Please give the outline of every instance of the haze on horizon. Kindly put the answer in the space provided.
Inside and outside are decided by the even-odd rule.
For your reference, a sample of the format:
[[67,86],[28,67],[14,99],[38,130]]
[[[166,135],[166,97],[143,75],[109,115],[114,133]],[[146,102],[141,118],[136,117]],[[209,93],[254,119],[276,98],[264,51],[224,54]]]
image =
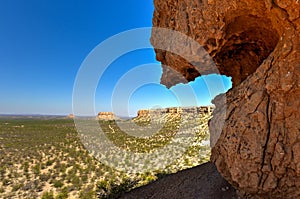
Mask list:
[[[72,112],[72,98],[73,88],[77,73],[86,56],[100,43],[112,36],[124,31],[136,28],[152,26],[153,0],[142,1],[138,0],[113,2],[92,0],[88,3],[81,1],[61,1],[57,0],[47,1],[33,0],[29,2],[20,0],[13,1],[5,0],[0,2],[0,88],[1,92],[0,103],[0,114],[31,114],[66,115]],[[169,89],[159,84],[162,71],[160,64],[156,61],[153,49],[145,49],[132,52],[120,57],[111,64],[99,81],[95,96],[95,111],[112,111],[121,116],[134,116],[138,109],[148,109],[158,107],[188,106],[211,105],[211,99],[220,93],[228,90],[231,86],[230,78],[213,75],[198,78],[187,85],[180,84]],[[143,85],[132,93],[129,99],[113,96],[122,96],[122,92],[115,93],[118,82],[124,74],[138,66],[149,63],[153,64],[148,74],[139,74],[136,78],[146,78],[155,83]],[[193,88],[196,92],[197,101],[189,100],[191,96],[187,92],[187,87]],[[175,92],[183,99],[184,103],[178,101],[174,93]],[[220,81],[224,82],[224,87],[220,87],[215,81]],[[123,87],[129,86],[132,82],[124,82]],[[207,85],[213,86],[209,92]]]

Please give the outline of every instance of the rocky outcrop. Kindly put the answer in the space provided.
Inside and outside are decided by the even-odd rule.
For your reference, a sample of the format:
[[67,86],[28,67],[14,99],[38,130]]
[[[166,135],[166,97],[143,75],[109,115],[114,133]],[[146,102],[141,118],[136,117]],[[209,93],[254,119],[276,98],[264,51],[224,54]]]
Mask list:
[[99,112],[97,116],[98,119],[103,120],[114,120],[118,118],[113,114],[115,113],[109,112]]
[[149,115],[149,110],[138,110],[137,115],[137,117],[148,117]]
[[186,114],[212,114],[213,110],[214,110],[214,106],[201,106],[197,107],[174,107],[155,109],[146,109],[138,110],[136,119],[139,118],[161,118],[161,116],[166,115],[174,115],[179,114],[177,115]]
[[74,114],[69,114],[67,117],[67,118],[72,119],[74,118]]
[[[213,118],[210,122],[210,130],[212,135],[220,133],[220,138],[216,140],[212,152],[211,160],[216,164],[217,168],[224,178],[246,195],[255,195],[260,197],[279,198],[295,198],[300,197],[300,90],[300,2],[296,0],[229,0],[154,0],[155,6],[153,25],[178,31],[187,35],[203,46],[213,59],[220,73],[232,77],[233,88],[226,93],[215,98],[213,102],[216,106]],[[163,70],[162,83],[169,87],[180,82],[192,81],[199,76],[215,72],[209,65],[201,67],[201,71],[194,65],[198,63],[189,63],[181,57],[165,50],[156,48],[157,60],[162,62]],[[154,49],[158,43],[169,39],[161,37],[154,32],[151,39]],[[182,75],[185,81],[175,78],[169,67]],[[222,120],[226,121],[220,126]]]

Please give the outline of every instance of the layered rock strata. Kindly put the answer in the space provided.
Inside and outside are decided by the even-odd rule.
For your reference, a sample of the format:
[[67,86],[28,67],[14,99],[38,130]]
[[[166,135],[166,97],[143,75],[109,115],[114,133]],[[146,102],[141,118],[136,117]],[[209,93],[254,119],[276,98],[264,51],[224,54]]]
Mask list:
[[103,120],[114,120],[118,118],[113,114],[115,113],[109,112],[99,112],[97,116],[98,119]]

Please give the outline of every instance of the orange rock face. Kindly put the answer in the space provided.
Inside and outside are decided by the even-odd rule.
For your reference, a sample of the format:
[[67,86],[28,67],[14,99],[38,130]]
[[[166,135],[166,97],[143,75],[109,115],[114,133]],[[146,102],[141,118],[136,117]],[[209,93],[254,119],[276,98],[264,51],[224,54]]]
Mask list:
[[[279,198],[300,198],[300,192],[300,38],[300,1],[296,0],[217,0],[155,0],[155,10],[153,20],[153,26],[166,28],[179,31],[194,39],[206,49],[215,62],[221,74],[232,77],[233,88],[226,93],[217,97],[213,101],[216,106],[213,118],[210,123],[211,135],[221,128],[221,134],[213,148],[211,160],[215,163],[219,171],[229,182],[246,195],[255,195],[260,197]],[[163,50],[156,49],[157,59],[162,62],[164,72],[161,81],[165,85],[169,87],[183,81],[173,78],[166,65],[183,75],[186,81],[192,81],[198,76],[213,73],[212,69],[204,66],[201,75],[193,65],[179,56]],[[153,34],[151,40],[155,49],[155,43],[159,40],[165,40],[169,38],[160,38]],[[220,128],[218,121],[225,119],[224,125]]]
[[72,119],[74,118],[74,114],[69,114],[67,117],[67,118]]
[[149,115],[149,110],[138,110],[137,115],[137,117],[148,117]]
[[115,113],[109,112],[99,112],[97,118],[103,120],[115,120],[116,118],[114,114]]

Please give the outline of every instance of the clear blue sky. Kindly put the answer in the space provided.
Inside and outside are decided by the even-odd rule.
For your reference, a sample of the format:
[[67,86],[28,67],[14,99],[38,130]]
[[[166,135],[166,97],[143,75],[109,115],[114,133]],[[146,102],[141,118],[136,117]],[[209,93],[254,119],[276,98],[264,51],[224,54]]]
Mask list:
[[[0,0],[0,114],[67,114],[72,112],[72,97],[73,87],[77,72],[86,56],[100,43],[111,36],[126,30],[142,27],[148,27],[152,26],[153,0],[107,1],[91,0],[87,1],[79,0]],[[96,95],[96,111],[108,111],[113,110],[124,116],[125,112],[132,114],[139,108],[150,108],[156,106],[170,106],[177,105],[171,92],[175,90],[185,96],[184,85],[179,85],[169,90],[158,84],[161,73],[161,69],[155,60],[153,49],[133,52],[121,57],[112,64],[100,81]],[[130,99],[126,99],[127,108],[121,107],[122,99],[118,102],[114,101],[115,106],[111,107],[111,97],[116,83],[121,76],[139,64],[154,63],[150,77],[156,83],[142,86],[133,93]],[[216,88],[210,97],[207,91],[206,85],[201,77],[191,84],[197,93],[197,103],[192,105],[202,105],[209,104],[212,96],[213,97],[224,88]],[[230,79],[223,78],[227,90],[231,86]],[[214,81],[214,77],[209,77],[206,81]]]

